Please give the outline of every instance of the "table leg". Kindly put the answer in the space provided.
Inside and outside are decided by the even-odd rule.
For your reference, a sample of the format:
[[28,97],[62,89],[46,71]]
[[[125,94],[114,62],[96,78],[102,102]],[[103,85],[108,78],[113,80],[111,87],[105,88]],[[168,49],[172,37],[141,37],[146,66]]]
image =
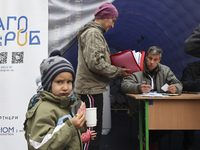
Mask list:
[[140,150],[143,150],[143,108],[141,100],[139,100],[139,138]]
[[146,150],[149,150],[149,124],[148,111],[148,100],[145,100],[145,140]]

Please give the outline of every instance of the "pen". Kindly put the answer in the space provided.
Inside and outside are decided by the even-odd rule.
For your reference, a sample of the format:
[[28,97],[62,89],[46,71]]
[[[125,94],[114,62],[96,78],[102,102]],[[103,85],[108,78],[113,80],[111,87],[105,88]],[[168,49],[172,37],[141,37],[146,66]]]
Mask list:
[[145,85],[146,81],[142,81],[141,85]]

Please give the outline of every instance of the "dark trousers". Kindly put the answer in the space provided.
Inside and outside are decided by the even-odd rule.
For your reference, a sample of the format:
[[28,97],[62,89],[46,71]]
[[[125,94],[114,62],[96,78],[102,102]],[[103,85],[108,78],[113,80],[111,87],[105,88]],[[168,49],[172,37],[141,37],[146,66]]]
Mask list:
[[183,130],[184,136],[183,142],[183,146],[184,150],[190,150],[194,149],[194,142],[195,130]]
[[102,128],[102,121],[103,105],[103,94],[96,94],[92,95],[81,95],[81,100],[86,103],[86,108],[95,107],[97,108],[97,126],[93,127],[92,131],[94,129],[97,134],[96,138],[94,139],[96,140],[92,140],[87,143],[86,144],[84,147],[88,147],[89,144],[89,146],[88,150],[99,150],[99,145],[101,136]]

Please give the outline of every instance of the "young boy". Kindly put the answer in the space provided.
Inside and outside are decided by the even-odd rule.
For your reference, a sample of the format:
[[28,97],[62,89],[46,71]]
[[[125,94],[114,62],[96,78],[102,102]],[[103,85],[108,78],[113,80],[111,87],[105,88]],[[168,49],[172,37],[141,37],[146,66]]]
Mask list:
[[25,135],[28,145],[28,150],[36,150],[34,149],[45,150],[81,150],[83,149],[81,137],[81,133],[85,132],[87,130],[82,126],[85,126],[85,115],[83,112],[79,113],[75,116],[72,113],[72,107],[78,103],[79,99],[69,94],[71,93],[75,76],[74,70],[70,62],[63,58],[59,52],[58,56],[53,56],[43,60],[40,66],[41,78],[42,85],[44,90],[41,90],[39,93],[38,102],[33,106],[29,108],[26,114],[26,119],[24,125]]

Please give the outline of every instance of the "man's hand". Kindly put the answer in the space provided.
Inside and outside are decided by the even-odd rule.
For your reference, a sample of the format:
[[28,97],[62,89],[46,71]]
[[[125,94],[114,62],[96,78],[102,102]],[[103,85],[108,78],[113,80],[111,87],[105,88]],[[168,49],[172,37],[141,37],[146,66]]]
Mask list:
[[121,77],[123,78],[127,76],[130,76],[132,74],[128,72],[132,71],[130,70],[132,69],[122,68],[122,73]]
[[91,140],[94,140],[97,134],[94,130],[92,131],[91,132]]
[[174,85],[170,85],[169,87],[168,85],[168,90],[172,93],[174,94],[176,91],[177,90],[175,86]]
[[143,81],[140,86],[140,89],[142,93],[147,93],[151,91],[152,89],[150,85],[146,85],[146,81]]

